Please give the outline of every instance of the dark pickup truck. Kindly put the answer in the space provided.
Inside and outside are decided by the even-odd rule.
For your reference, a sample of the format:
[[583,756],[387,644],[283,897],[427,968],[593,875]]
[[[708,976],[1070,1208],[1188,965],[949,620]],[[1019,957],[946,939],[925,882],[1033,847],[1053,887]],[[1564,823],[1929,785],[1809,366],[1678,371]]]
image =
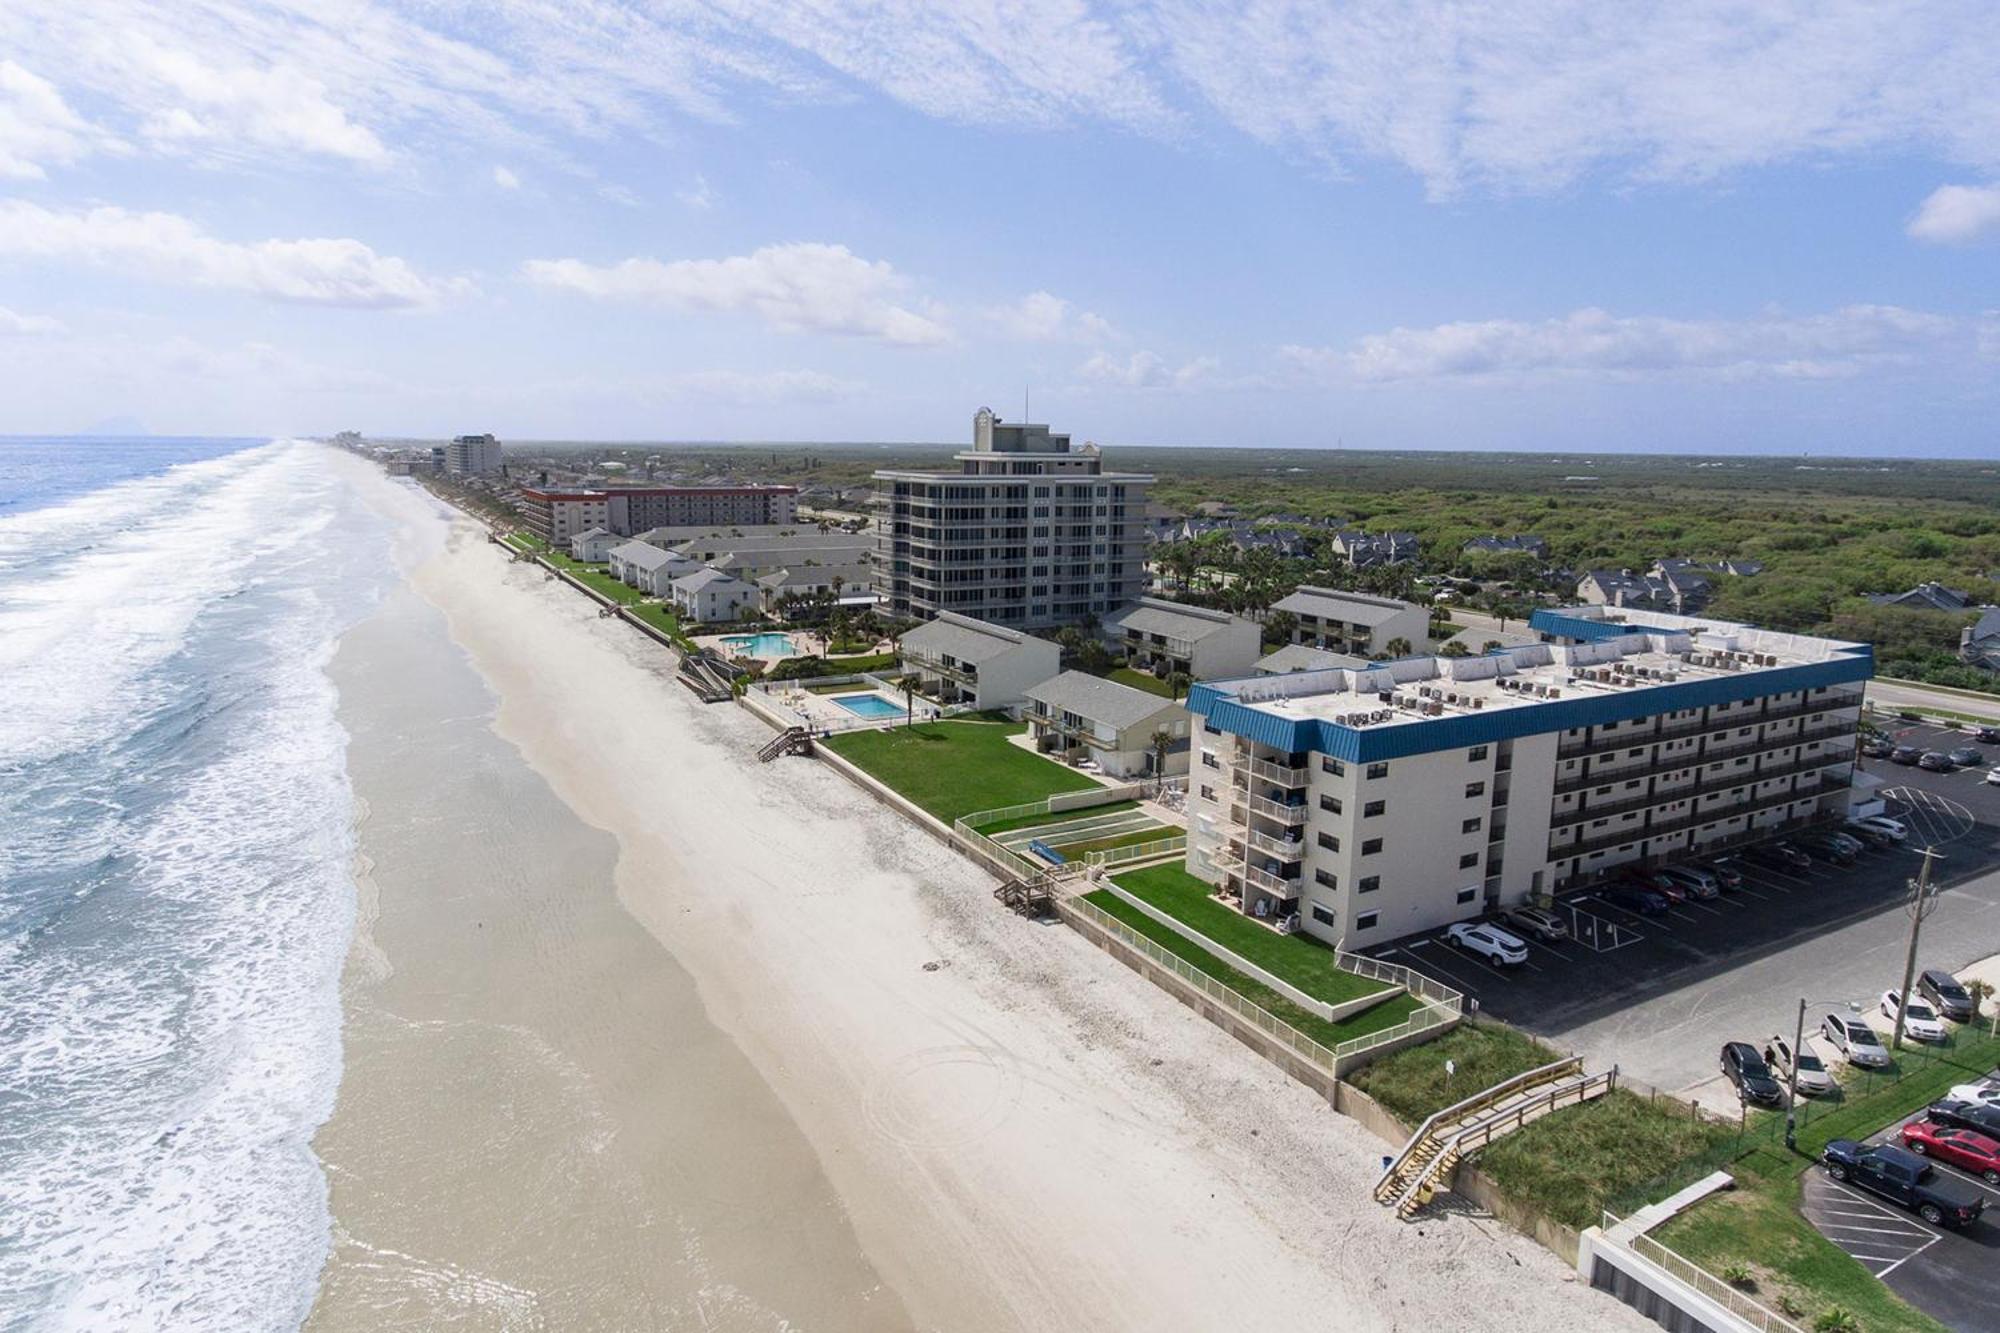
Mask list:
[[1959,1227],[1970,1226],[1982,1213],[1985,1201],[1977,1191],[1951,1182],[1921,1157],[1895,1145],[1868,1146],[1853,1140],[1837,1139],[1827,1143],[1821,1162],[1831,1177],[1869,1191],[1912,1210],[1931,1225]]

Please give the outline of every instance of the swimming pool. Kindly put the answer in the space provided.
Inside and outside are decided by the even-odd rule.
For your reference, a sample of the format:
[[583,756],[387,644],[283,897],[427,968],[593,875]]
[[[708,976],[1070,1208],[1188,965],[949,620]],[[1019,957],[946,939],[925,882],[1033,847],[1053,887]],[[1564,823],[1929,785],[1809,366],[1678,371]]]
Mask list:
[[904,716],[906,708],[878,693],[833,696],[831,702],[859,717],[873,719]]
[[762,658],[781,658],[797,655],[797,649],[788,634],[776,632],[761,632],[754,634],[727,636],[722,640],[732,652],[739,655]]

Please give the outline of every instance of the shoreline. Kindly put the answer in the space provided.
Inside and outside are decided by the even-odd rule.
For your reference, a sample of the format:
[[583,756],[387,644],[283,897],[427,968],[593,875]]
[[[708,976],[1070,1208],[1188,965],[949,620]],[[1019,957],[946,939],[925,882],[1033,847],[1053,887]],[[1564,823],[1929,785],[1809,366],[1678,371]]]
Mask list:
[[741,710],[706,710],[674,685],[665,656],[529,566],[511,565],[480,533],[414,579],[501,700],[494,727],[587,823],[617,835],[619,899],[695,978],[705,1010],[757,1067],[814,1146],[870,1259],[923,1327],[1207,1327],[1226,1320],[1272,1327],[1313,1327],[1338,1312],[1352,1328],[1386,1327],[1422,1313],[1451,1323],[1473,1298],[1497,1329],[1557,1321],[1617,1326],[1622,1310],[1574,1285],[1574,1275],[1527,1239],[1454,1223],[1423,1236],[1388,1217],[1366,1197],[1380,1151],[1374,1139],[1159,992],[1121,975],[1072,932],[1040,930],[993,908],[985,875],[817,764],[752,765],[748,752],[770,733]]

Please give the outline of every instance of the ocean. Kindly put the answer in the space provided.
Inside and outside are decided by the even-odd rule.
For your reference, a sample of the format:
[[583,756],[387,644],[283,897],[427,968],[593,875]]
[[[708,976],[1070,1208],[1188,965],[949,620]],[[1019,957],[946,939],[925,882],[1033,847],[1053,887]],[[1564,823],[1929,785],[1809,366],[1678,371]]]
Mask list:
[[295,1329],[307,1315],[332,1238],[327,1185],[310,1140],[333,1108],[341,1067],[340,973],[354,926],[352,805],[333,690],[324,672],[337,640],[394,581],[385,523],[342,478],[328,447],[303,442],[0,440],[0,1211],[0,1329]]

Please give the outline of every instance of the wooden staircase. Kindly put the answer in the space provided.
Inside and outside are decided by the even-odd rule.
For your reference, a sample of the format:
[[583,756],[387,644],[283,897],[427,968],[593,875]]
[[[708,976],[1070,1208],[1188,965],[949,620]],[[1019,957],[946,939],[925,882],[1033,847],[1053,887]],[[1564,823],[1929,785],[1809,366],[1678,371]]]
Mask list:
[[810,755],[813,751],[813,737],[807,729],[795,726],[787,729],[760,748],[756,756],[759,763],[768,763],[783,755],[792,754]]
[[1438,1112],[1426,1120],[1375,1184],[1373,1198],[1396,1209],[1398,1218],[1408,1221],[1451,1181],[1452,1172],[1463,1159],[1498,1138],[1564,1106],[1575,1105],[1602,1095],[1616,1085],[1617,1069],[1598,1075],[1584,1075],[1581,1058],[1570,1057],[1514,1077]]
[[1076,861],[1059,866],[1052,866],[1035,874],[1007,881],[994,889],[994,896],[1003,906],[1024,917],[1041,918],[1050,915],[1063,883],[1083,873],[1084,866]]

